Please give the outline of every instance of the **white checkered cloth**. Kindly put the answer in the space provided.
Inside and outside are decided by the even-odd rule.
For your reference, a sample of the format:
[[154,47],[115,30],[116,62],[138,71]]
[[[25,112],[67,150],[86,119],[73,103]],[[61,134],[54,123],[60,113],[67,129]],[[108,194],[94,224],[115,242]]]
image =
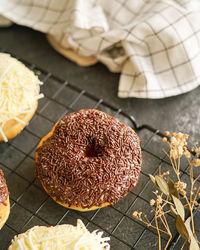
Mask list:
[[197,87],[200,83],[200,0],[125,0],[44,0],[0,0],[0,13],[15,22],[52,35],[59,44],[65,48],[73,48],[77,53],[87,56],[95,56],[113,72],[121,72],[119,87],[118,96],[124,98],[128,97],[149,98],[162,98],[180,94],[191,90]]

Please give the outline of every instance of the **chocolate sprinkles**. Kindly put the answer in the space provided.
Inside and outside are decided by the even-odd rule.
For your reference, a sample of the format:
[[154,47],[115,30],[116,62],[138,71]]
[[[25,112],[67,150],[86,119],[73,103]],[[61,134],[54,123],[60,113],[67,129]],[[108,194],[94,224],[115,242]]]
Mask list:
[[3,172],[0,168],[0,206],[3,202],[4,205],[6,205],[5,202],[6,201],[9,194],[6,183],[6,181],[5,181]]
[[138,182],[142,160],[141,159],[140,139],[136,133],[129,127],[103,112],[92,109],[84,109],[65,116],[58,122],[52,135],[37,149],[36,176],[46,188],[50,196],[55,197],[57,201],[71,205],[84,208],[90,208],[93,206],[100,206],[106,202],[113,204],[126,195]]

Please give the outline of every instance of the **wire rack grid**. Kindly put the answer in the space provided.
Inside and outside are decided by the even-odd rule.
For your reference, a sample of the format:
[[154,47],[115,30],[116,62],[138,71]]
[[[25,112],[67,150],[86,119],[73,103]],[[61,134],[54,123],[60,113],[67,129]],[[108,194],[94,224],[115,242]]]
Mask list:
[[[150,219],[153,220],[153,214],[149,205],[149,196],[154,188],[148,177],[148,173],[156,174],[161,164],[163,170],[168,168],[169,163],[164,154],[160,148],[160,140],[163,134],[149,125],[138,125],[133,116],[130,116],[119,108],[113,106],[100,99],[62,79],[23,60],[22,61],[32,70],[37,74],[44,84],[41,88],[41,92],[46,96],[39,101],[38,110],[28,126],[23,131],[20,135],[6,143],[0,143],[0,167],[4,172],[10,194],[11,208],[11,212],[8,220],[0,233],[0,250],[7,250],[12,238],[17,234],[25,231],[35,225],[55,225],[67,223],[75,225],[78,218],[82,220],[90,231],[97,229],[104,231],[104,236],[110,236],[110,241],[111,249],[117,250],[140,249],[157,249],[158,240],[156,232],[145,226],[132,217],[132,212],[136,210],[145,211]],[[113,206],[84,213],[64,208],[56,203],[47,195],[34,175],[35,155],[35,150],[40,139],[49,132],[55,122],[65,114],[83,108],[96,108],[106,112],[134,128],[140,136],[143,154],[143,164],[140,179],[138,185],[123,199]],[[167,216],[175,236],[169,249],[180,249],[179,245],[181,241],[176,233],[174,218],[171,216]],[[180,170],[186,181],[189,181],[188,170],[187,164]],[[162,241],[164,245],[167,240],[166,236],[162,234]]]

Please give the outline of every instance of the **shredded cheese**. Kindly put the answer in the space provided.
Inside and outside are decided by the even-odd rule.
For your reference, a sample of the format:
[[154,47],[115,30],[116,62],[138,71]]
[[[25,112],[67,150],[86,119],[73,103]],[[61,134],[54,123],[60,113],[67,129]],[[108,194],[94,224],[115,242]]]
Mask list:
[[35,74],[22,63],[8,54],[0,53],[0,133],[4,139],[4,141],[8,141],[3,130],[3,127],[7,121],[14,119],[20,123],[24,124],[24,122],[18,118],[19,115],[32,112],[33,108],[36,104],[37,100],[43,97],[43,94],[39,94],[40,89],[39,85],[43,84],[42,83]]
[[106,249],[104,250],[109,250],[110,248],[109,244],[106,242],[111,239],[108,237],[102,238],[102,232],[93,231],[95,232],[91,233],[88,231],[81,220],[77,220],[77,226],[67,225],[67,224],[55,226],[55,227],[36,226],[24,233],[14,237],[11,245],[8,250],[85,250],[101,250]]

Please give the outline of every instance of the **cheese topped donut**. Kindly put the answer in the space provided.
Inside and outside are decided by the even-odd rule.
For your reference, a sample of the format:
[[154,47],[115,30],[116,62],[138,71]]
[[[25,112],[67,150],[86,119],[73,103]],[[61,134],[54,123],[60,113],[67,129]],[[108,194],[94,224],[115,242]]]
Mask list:
[[109,205],[112,205],[122,198],[137,184],[139,177],[142,160],[141,159],[140,139],[133,129],[105,113],[94,109],[85,109],[67,115],[58,121],[50,133],[41,140],[36,153],[36,175],[46,191],[51,197],[63,206],[82,211],[92,210]]
[[0,168],[0,229],[2,228],[6,221],[9,215],[10,211],[9,195],[5,179],[4,180],[4,175],[2,170]]
[[39,250],[46,250],[50,249],[65,250],[72,250],[76,249],[79,250],[83,249],[92,250],[109,250],[110,248],[109,244],[106,242],[111,238],[107,237],[102,239],[102,232],[95,231],[91,233],[85,227],[81,220],[77,220],[77,226],[74,226],[66,224],[60,225],[53,227],[40,226],[36,226],[30,229],[26,232],[14,237],[11,245],[8,250],[32,250],[30,249]]
[[39,98],[44,96],[38,92],[40,91],[39,85],[42,84],[39,80],[37,76],[23,64],[16,59],[12,57],[8,54],[0,53],[0,141],[6,141],[14,137],[25,127],[30,120],[34,114],[37,107]]

